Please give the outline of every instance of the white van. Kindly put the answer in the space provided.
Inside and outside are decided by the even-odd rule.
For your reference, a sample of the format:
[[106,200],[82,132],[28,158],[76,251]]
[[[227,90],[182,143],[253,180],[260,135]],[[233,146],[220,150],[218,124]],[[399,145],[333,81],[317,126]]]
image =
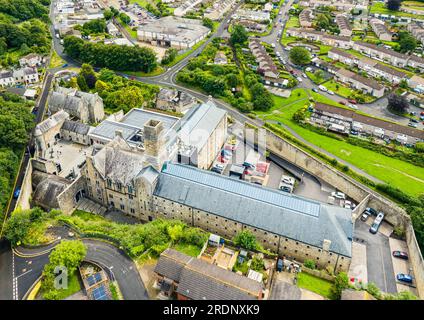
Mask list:
[[322,91],[327,92],[328,91],[326,87],[322,85],[321,84],[318,88]]

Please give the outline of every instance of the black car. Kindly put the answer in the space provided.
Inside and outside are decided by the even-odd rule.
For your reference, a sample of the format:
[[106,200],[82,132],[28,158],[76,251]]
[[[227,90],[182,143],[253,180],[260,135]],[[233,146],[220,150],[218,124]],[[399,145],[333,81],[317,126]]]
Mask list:
[[369,207],[367,208],[366,208],[364,212],[368,212],[367,213],[372,215],[377,216],[378,212],[374,209]]
[[393,257],[399,258],[404,260],[408,260],[409,258],[407,253],[406,252],[398,251],[393,251]]
[[419,120],[415,119],[410,119],[411,122],[415,123],[419,123]]
[[312,88],[312,91],[318,93],[319,92],[318,89],[314,88]]

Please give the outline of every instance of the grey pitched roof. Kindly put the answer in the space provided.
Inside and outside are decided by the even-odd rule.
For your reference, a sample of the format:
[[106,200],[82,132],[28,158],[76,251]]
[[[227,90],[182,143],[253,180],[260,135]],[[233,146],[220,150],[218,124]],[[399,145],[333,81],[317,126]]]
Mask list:
[[56,112],[63,109],[64,110],[73,116],[80,117],[83,108],[87,108],[81,98],[70,95],[68,95],[58,92],[53,92],[50,97],[48,103],[50,112]]
[[90,127],[89,125],[74,121],[66,120],[63,125],[62,128],[62,130],[66,130],[72,132],[74,132],[78,134],[85,135],[90,131]]
[[122,183],[125,186],[131,184],[133,180],[143,169],[144,155],[141,153],[133,152],[127,143],[121,137],[117,136],[93,156],[94,165],[101,175],[105,178],[109,178],[113,181]]
[[[193,145],[200,151],[207,141],[211,134],[226,115],[226,111],[215,106],[214,102],[208,101],[208,102],[197,106],[191,109],[181,121],[181,125],[180,136],[183,141],[188,144]],[[188,137],[190,141],[185,141]],[[196,136],[192,135],[196,133]]]
[[35,170],[32,176],[34,192],[32,196],[32,200],[37,204],[45,208],[54,209],[59,208],[59,204],[57,198],[66,188],[71,182],[65,179],[56,175],[52,175],[44,173]]
[[154,272],[167,278],[171,279],[176,282],[180,281],[181,272],[185,265],[193,258],[178,251],[168,248],[161,254],[159,259],[154,270]]
[[61,122],[66,120],[69,119],[69,115],[66,111],[60,110],[54,114],[37,125],[35,129],[35,136],[37,136],[41,134],[46,132],[57,125]]
[[350,210],[281,192],[277,190],[266,188],[247,182],[233,179],[189,166],[167,163],[163,168],[158,180],[154,193],[157,196],[248,225],[260,229],[318,247],[322,247],[324,239],[331,240],[330,252],[331,251],[350,257],[353,228]]
[[177,292],[193,300],[253,300],[258,299],[258,296],[262,294],[262,284],[256,281],[209,263],[199,259],[191,259],[183,269],[181,273]]
[[3,71],[1,72],[0,73],[0,79],[11,78],[13,78],[13,72],[11,71]]
[[255,299],[257,295],[261,294],[263,288],[261,283],[204,261],[187,255],[169,248],[162,253],[154,270],[158,274],[170,279],[178,283],[178,287],[177,292],[191,299],[198,300],[251,300]]

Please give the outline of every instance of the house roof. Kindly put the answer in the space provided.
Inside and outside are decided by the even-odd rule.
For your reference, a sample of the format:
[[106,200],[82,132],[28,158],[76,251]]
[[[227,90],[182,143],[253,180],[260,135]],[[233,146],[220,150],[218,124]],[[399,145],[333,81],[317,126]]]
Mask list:
[[86,124],[79,122],[75,121],[65,120],[65,121],[62,126],[62,130],[66,130],[72,132],[83,135],[87,135],[90,130],[90,126]]
[[352,110],[337,107],[321,103],[316,103],[315,108],[317,110],[333,114],[337,114],[345,117],[350,118],[354,121],[373,126],[387,130],[403,134],[420,139],[424,139],[424,131],[412,128],[395,123],[390,122],[380,119],[374,118],[359,114]]
[[258,295],[262,294],[263,285],[256,281],[204,261],[184,254],[173,249],[167,248],[161,255],[155,268],[155,272],[178,283],[178,287],[177,292],[193,300],[250,300],[257,299]]
[[257,228],[306,243],[314,246],[321,247],[325,238],[332,242],[330,250],[346,256],[351,256],[351,242],[353,227],[349,210],[274,190],[243,181],[230,178],[189,166],[167,163],[163,168],[158,180],[154,193],[157,196],[248,225]]
[[358,45],[369,48],[373,50],[381,52],[386,54],[389,55],[397,57],[397,58],[407,60],[408,58],[408,56],[400,53],[393,50],[387,49],[383,47],[380,47],[374,44],[368,43],[366,42],[356,41],[355,44]]
[[38,124],[35,129],[35,136],[41,135],[41,134],[46,132],[65,120],[69,119],[69,115],[66,111],[62,110],[60,110],[48,118]]
[[406,73],[402,72],[402,71],[391,68],[380,63],[378,63],[373,67],[376,69],[391,75],[396,76],[400,78],[406,77],[407,76]]
[[344,51],[337,48],[332,48],[329,52],[348,58],[353,59],[354,57],[353,55],[349,53]]

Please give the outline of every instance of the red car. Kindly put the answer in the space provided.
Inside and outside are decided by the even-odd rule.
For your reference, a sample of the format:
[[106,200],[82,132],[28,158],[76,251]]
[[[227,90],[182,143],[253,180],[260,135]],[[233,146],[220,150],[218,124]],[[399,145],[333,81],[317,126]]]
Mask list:
[[392,253],[394,257],[399,258],[404,260],[408,260],[408,254],[406,252],[398,251],[393,251],[393,253]]
[[423,110],[420,114],[420,115],[424,115],[424,111]]
[[357,104],[357,101],[353,99],[349,99],[348,102],[353,104]]
[[224,149],[226,150],[230,150],[233,151],[237,148],[233,145],[225,145]]

